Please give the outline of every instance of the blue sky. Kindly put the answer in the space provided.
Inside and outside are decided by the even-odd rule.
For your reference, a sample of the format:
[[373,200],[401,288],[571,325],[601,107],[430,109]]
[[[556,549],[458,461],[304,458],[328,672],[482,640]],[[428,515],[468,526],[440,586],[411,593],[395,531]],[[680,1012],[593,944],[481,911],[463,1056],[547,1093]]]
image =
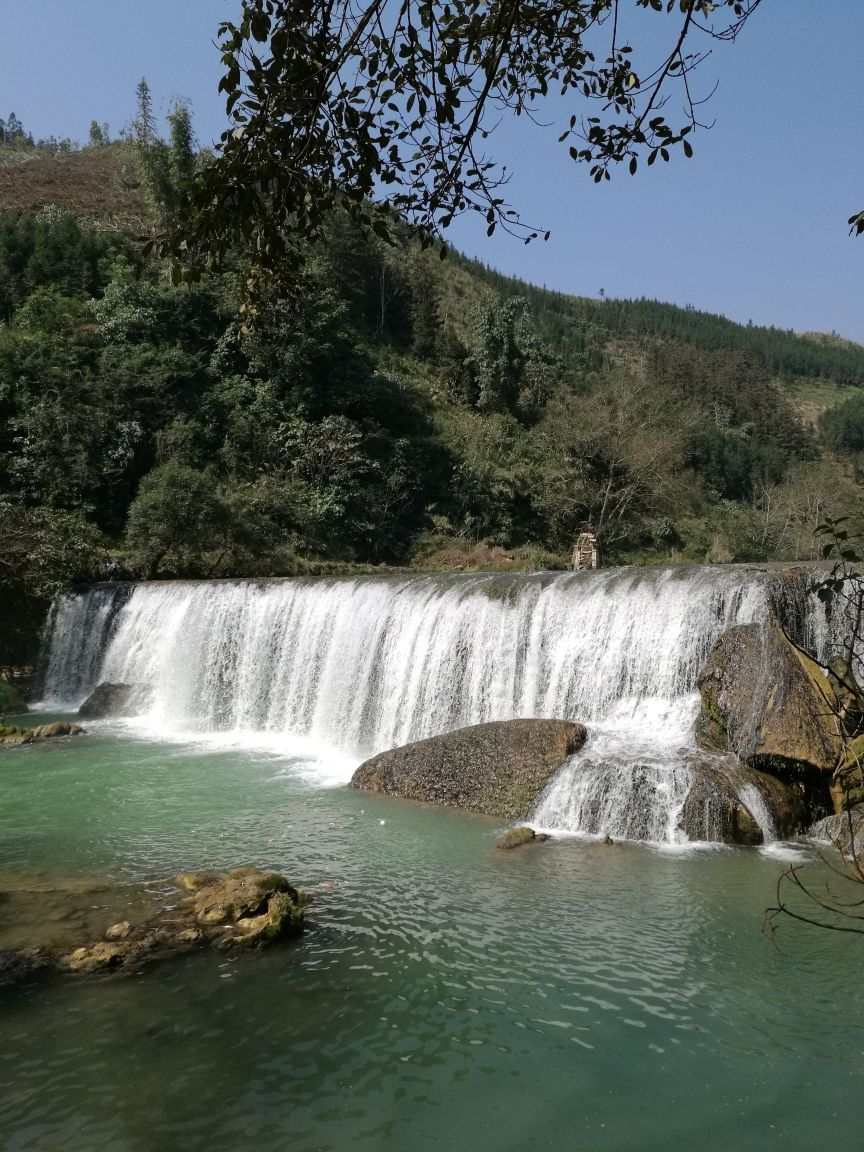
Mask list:
[[[864,36],[864,1],[855,0],[765,0],[735,46],[721,46],[701,68],[703,89],[720,80],[707,112],[717,123],[694,140],[695,156],[615,175],[610,185],[594,186],[585,169],[572,163],[555,130],[503,121],[493,151],[514,173],[507,195],[528,219],[552,230],[552,240],[528,245],[497,235],[488,241],[481,221],[462,220],[447,235],[457,246],[505,272],[567,292],[586,295],[647,296],[723,313],[733,319],[796,329],[830,331],[864,342],[864,239],[849,239],[845,219],[864,206],[864,72],[860,57]],[[0,0],[0,115],[14,110],[34,135],[67,135],[84,140],[91,120],[108,121],[115,131],[132,117],[136,82],[145,74],[161,112],[176,95],[192,101],[199,137],[205,142],[219,135],[224,107],[216,91],[221,66],[213,42],[218,22],[237,13],[238,0]],[[571,110],[552,104],[546,111],[550,119]]]

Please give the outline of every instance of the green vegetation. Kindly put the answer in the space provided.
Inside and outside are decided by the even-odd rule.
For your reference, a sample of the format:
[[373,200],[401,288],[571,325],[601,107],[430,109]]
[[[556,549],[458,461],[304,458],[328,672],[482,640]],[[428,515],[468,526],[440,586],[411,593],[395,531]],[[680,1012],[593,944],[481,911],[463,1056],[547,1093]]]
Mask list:
[[24,697],[15,685],[5,680],[0,680],[0,718],[10,714],[22,714],[28,711]]
[[[155,256],[142,257],[137,228],[117,229],[114,203],[102,217],[78,212],[91,163],[136,191],[122,209],[143,219],[151,233],[178,205],[198,163],[188,109],[174,108],[167,141],[155,132],[144,86],[132,141],[71,152],[56,205],[0,213],[0,592],[17,610],[7,615],[2,660],[19,660],[49,595],[68,582],[112,574],[201,576],[293,574],[398,565],[446,569],[566,567],[576,534],[590,521],[610,563],[809,559],[821,554],[817,530],[827,517],[857,515],[857,470],[864,445],[864,349],[832,339],[801,338],[650,302],[576,300],[506,279],[452,252],[445,261],[393,222],[394,244],[364,235],[338,207],[305,249],[290,293],[270,282],[244,312],[246,258],[229,253],[222,268],[192,286],[176,283]],[[59,162],[50,155],[27,162],[37,189],[41,167]]]

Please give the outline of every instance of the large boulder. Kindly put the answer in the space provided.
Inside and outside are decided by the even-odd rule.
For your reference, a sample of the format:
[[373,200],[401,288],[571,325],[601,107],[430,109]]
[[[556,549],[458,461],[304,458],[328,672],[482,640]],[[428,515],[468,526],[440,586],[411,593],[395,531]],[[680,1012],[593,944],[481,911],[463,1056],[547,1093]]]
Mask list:
[[81,705],[78,711],[79,716],[90,718],[103,718],[122,715],[136,715],[146,710],[150,697],[148,690],[130,684],[101,682]]
[[699,744],[711,750],[733,751],[750,766],[791,781],[805,782],[815,774],[825,774],[828,781],[843,760],[844,744],[839,721],[837,701],[830,682],[817,664],[788,640],[780,627],[774,622],[735,626],[721,634],[698,680],[703,707],[697,729]]
[[555,719],[521,719],[470,726],[383,752],[362,763],[352,776],[351,787],[417,800],[432,802],[510,819],[526,819],[542,789],[567,758],[582,747],[587,733],[582,725]]

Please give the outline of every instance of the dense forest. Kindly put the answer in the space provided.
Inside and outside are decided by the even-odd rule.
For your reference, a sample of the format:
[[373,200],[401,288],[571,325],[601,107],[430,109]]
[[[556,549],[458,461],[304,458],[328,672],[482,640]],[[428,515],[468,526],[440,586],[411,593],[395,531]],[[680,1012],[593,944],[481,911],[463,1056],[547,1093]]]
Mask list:
[[[591,523],[610,563],[811,559],[820,549],[814,533],[826,516],[858,515],[858,468],[864,443],[864,348],[829,338],[804,338],[654,302],[574,299],[505,278],[450,251],[446,260],[405,233],[396,245],[362,235],[336,210],[321,241],[309,246],[290,292],[271,284],[252,314],[241,312],[243,253],[195,285],[175,284],[157,259],[142,255],[141,230],[171,217],[200,158],[186,107],[174,107],[163,139],[153,121],[145,87],[133,129],[111,144],[107,126],[93,125],[86,148],[32,141],[16,116],[0,124],[0,584],[20,608],[21,638],[51,592],[66,581],[117,574],[151,577],[291,574],[406,565],[429,568],[566,566],[576,533]],[[830,381],[842,402],[820,414],[800,410],[794,384],[802,378]],[[100,171],[100,210],[82,210],[81,180],[91,165]],[[126,215],[102,203],[113,180]],[[5,637],[6,659],[15,654],[16,637]],[[40,165],[51,164],[51,179],[39,184]]]

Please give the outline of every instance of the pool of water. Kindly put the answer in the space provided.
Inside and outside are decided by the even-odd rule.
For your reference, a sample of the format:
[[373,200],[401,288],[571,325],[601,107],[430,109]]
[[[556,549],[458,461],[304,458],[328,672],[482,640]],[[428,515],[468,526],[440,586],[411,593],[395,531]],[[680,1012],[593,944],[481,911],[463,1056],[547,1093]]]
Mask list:
[[497,822],[324,785],[308,762],[279,752],[152,741],[117,727],[95,725],[84,737],[1,753],[0,887],[23,883],[158,880],[180,870],[220,869],[247,863],[279,869],[315,896],[303,940],[253,955],[196,954],[126,978],[38,978],[0,989],[0,1143],[9,1150],[374,1150],[575,1148],[601,1152],[795,1150],[858,1141],[864,1068],[864,992],[857,977],[864,955],[859,938],[786,927],[777,948],[760,931],[782,861],[752,850],[669,851],[571,840],[504,854],[495,849]]

